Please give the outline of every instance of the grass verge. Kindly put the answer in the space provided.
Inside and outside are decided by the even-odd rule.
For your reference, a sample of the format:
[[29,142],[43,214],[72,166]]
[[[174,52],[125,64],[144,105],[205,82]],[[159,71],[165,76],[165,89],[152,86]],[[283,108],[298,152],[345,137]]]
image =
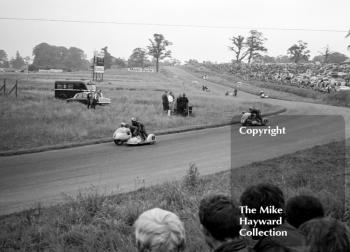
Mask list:
[[[19,82],[19,97],[7,96],[0,96],[0,117],[1,121],[0,128],[0,151],[10,151],[75,142],[83,142],[101,138],[112,137],[113,132],[122,121],[129,122],[131,117],[137,117],[144,123],[148,132],[195,125],[230,122],[232,116],[236,115],[245,110],[250,106],[255,106],[263,109],[266,113],[280,109],[279,107],[257,102],[251,103],[209,93],[203,93],[179,81],[174,77],[162,73],[156,74],[129,73],[125,70],[105,76],[109,81],[98,84],[98,88],[102,89],[105,96],[111,98],[112,102],[109,106],[99,106],[94,110],[89,110],[81,103],[67,103],[53,98],[53,80],[37,79],[47,77],[38,75],[35,79],[23,80]],[[172,90],[177,96],[185,91],[193,108],[193,116],[187,118],[179,116],[168,117],[163,111],[161,96],[165,89]],[[67,76],[62,74],[61,78]]]
[[345,158],[346,152],[344,142],[335,142],[315,147],[262,162],[258,162],[236,169],[202,177],[199,173],[201,168],[191,163],[183,180],[170,182],[144,189],[144,183],[138,183],[139,189],[133,192],[109,196],[99,192],[97,188],[90,188],[74,197],[67,196],[66,203],[42,209],[39,205],[32,209],[18,213],[0,217],[0,247],[5,251],[30,251],[34,250],[47,251],[136,251],[132,226],[139,214],[148,209],[155,207],[159,207],[175,212],[184,221],[187,234],[187,251],[209,251],[205,244],[201,231],[197,215],[199,202],[206,195],[214,193],[232,194],[237,200],[245,188],[250,185],[263,182],[274,183],[284,191],[286,198],[302,193],[314,195],[321,200],[326,210],[327,215],[349,222],[349,209],[345,195],[346,184],[344,185],[345,168],[348,164]]

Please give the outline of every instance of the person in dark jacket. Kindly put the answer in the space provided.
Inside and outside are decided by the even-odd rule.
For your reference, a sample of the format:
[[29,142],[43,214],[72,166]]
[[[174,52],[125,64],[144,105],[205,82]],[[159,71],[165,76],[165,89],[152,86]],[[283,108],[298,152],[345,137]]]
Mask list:
[[202,226],[202,230],[207,244],[214,252],[233,252],[237,251],[242,252],[247,252],[249,251],[245,242],[239,235],[239,232],[241,228],[240,221],[240,212],[239,208],[228,196],[222,195],[212,195],[201,200],[199,208],[199,219]]
[[186,96],[185,92],[183,95],[178,97],[177,100],[177,113],[182,115],[185,116],[186,116],[186,112],[188,107],[188,102],[189,102],[187,97]]
[[131,123],[130,127],[132,134],[133,137],[138,136],[139,136],[144,140],[146,140],[148,135],[146,132],[144,125],[141,122],[137,121],[135,117],[131,118]]
[[249,111],[251,114],[257,121],[262,122],[261,111],[258,109],[250,107],[249,110]]
[[88,109],[92,107],[93,101],[93,93],[91,92],[90,91],[87,95],[87,107]]
[[169,107],[168,94],[166,90],[162,96],[162,98],[163,110],[167,112],[169,109]]
[[[252,225],[248,224],[252,231],[260,232],[263,235],[256,235],[252,236],[253,239],[258,240],[254,247],[255,252],[294,252],[305,251],[306,247],[306,242],[305,237],[302,233],[285,221],[284,207],[285,203],[283,192],[275,185],[261,183],[263,184],[254,185],[247,188],[242,194],[240,199],[242,207],[246,207],[250,209],[255,209],[257,212],[248,211],[244,213],[248,221],[260,221],[260,224]],[[282,234],[287,234],[285,235],[268,235],[272,231]],[[265,224],[261,223],[270,219],[270,223],[266,222]]]

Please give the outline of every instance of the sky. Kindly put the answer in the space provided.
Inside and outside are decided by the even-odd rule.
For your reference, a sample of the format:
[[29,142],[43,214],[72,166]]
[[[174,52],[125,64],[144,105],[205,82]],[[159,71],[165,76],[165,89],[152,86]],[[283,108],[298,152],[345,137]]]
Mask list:
[[[328,45],[332,51],[337,51],[345,54],[350,58],[350,51],[345,50],[350,43],[350,37],[344,38],[350,28],[350,0],[201,0],[93,0],[0,0],[0,48],[6,51],[10,58],[15,56],[17,49],[22,56],[31,56],[33,48],[39,43],[44,42],[52,45],[69,47],[73,46],[83,49],[88,58],[92,57],[94,51],[106,46],[113,56],[127,59],[135,47],[146,48],[154,33],[161,33],[174,44],[170,48],[173,57],[182,61],[190,59],[196,59],[200,61],[228,62],[233,58],[233,54],[228,48],[232,36],[242,35],[246,37],[251,29],[258,29],[267,39],[264,45],[268,48],[267,55],[271,56],[286,55],[287,49],[299,40],[307,42],[312,56],[318,55],[321,50]],[[34,19],[75,20],[87,21],[108,22],[113,23],[59,22],[20,20],[9,20],[5,18]],[[311,31],[313,30],[328,30],[326,31]]]

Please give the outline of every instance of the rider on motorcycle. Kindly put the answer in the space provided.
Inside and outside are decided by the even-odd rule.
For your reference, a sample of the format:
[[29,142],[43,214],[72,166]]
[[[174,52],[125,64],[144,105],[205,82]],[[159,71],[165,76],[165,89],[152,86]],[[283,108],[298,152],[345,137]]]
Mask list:
[[131,119],[131,123],[130,127],[132,134],[133,137],[138,136],[140,136],[143,140],[147,140],[146,139],[148,135],[145,130],[145,129],[144,125],[140,122],[135,119],[137,118],[132,117]]
[[249,111],[251,114],[252,118],[253,118],[260,122],[261,123],[262,123],[262,119],[260,110],[258,109],[256,109],[251,107],[250,106]]

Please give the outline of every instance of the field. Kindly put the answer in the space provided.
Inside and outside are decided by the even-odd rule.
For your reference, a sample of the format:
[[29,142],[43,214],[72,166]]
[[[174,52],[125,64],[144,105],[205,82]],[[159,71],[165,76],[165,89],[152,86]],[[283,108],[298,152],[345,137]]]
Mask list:
[[[113,132],[121,121],[128,122],[132,116],[139,118],[145,125],[148,132],[164,129],[195,125],[219,123],[228,123],[232,117],[247,109],[251,105],[262,108],[264,112],[280,109],[267,104],[257,103],[248,103],[243,99],[224,96],[224,87],[211,85],[211,92],[202,92],[198,78],[180,69],[169,67],[164,69],[159,73],[145,73],[129,72],[125,70],[111,70],[105,74],[104,82],[98,83],[97,88],[102,90],[104,95],[112,100],[111,106],[99,106],[94,110],[89,110],[82,104],[69,104],[62,100],[53,99],[54,81],[64,79],[89,79],[90,72],[81,72],[53,74],[41,73],[30,73],[28,79],[26,73],[5,73],[0,75],[0,79],[6,78],[10,89],[15,78],[19,80],[18,98],[16,99],[13,94],[9,96],[0,96],[0,113],[1,117],[0,132],[1,141],[0,146],[0,151],[16,150],[42,146],[61,144],[111,137]],[[177,96],[185,92],[193,108],[193,116],[186,118],[177,116],[169,117],[163,112],[161,100],[161,96],[165,90],[170,90]]]
[[138,191],[116,195],[105,195],[97,188],[90,188],[82,192],[75,198],[67,196],[66,203],[48,208],[37,207],[33,209],[18,213],[0,217],[0,247],[5,250],[34,251],[136,251],[132,225],[140,213],[153,207],[160,207],[174,212],[179,215],[185,225],[187,236],[187,251],[209,251],[205,244],[203,236],[201,232],[197,215],[199,202],[206,195],[214,193],[231,194],[233,198],[238,199],[243,190],[250,185],[263,182],[274,183],[284,190],[286,198],[300,193],[314,195],[322,201],[328,215],[350,223],[348,199],[345,195],[348,186],[345,182],[345,167],[349,167],[345,156],[350,153],[345,147],[344,142],[334,142],[321,146],[316,146],[312,148],[265,161],[255,163],[236,169],[202,177],[200,175],[200,168],[193,164],[188,168],[184,167],[184,176],[182,180],[146,188],[140,182]]

